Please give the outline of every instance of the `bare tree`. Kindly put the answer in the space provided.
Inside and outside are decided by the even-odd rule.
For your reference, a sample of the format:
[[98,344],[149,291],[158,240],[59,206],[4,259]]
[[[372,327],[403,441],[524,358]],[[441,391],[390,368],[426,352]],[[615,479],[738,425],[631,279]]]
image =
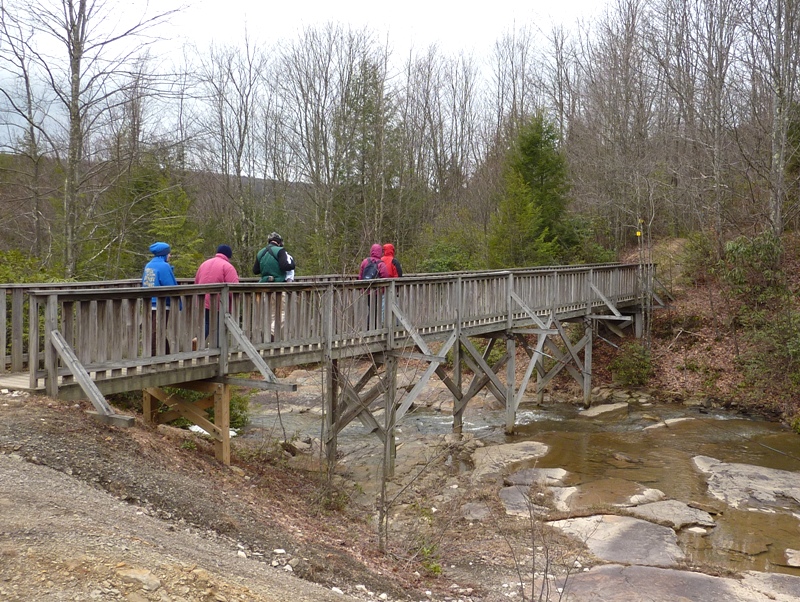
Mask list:
[[154,39],[145,37],[177,10],[167,11],[149,16],[145,14],[122,25],[116,15],[121,6],[110,2],[79,0],[36,0],[32,2],[9,0],[3,5],[3,18],[19,24],[20,29],[31,34],[6,40],[18,55],[25,55],[29,60],[29,75],[36,80],[34,88],[46,90],[52,109],[48,111],[46,122],[31,120],[23,105],[11,106],[17,117],[46,135],[51,142],[48,149],[64,174],[62,194],[64,274],[69,278],[76,272],[84,225],[91,220],[94,207],[107,183],[98,175],[106,166],[99,160],[106,151],[92,137],[108,110],[126,101],[119,93],[130,84],[130,64]]
[[42,257],[47,243],[44,239],[44,206],[47,196],[52,193],[47,183],[43,158],[47,151],[48,140],[42,127],[48,108],[36,93],[32,70],[32,59],[28,52],[28,45],[33,33],[30,29],[24,29],[22,23],[13,15],[6,13],[5,4],[0,4],[0,74],[14,82],[16,86],[1,86],[0,91],[4,101],[4,113],[7,117],[6,127],[9,132],[8,137],[3,146],[20,157],[18,173],[10,179],[20,183],[23,191],[12,205],[14,215],[7,217],[11,225],[5,238],[9,240],[26,229],[19,226],[18,214],[28,215],[32,225],[32,246],[31,250],[36,257]]
[[263,197],[263,189],[257,186],[257,177],[263,173],[265,163],[263,143],[259,138],[261,132],[262,100],[265,94],[265,76],[268,72],[268,61],[263,51],[245,35],[242,46],[211,47],[208,57],[200,59],[199,74],[200,97],[204,101],[200,119],[202,126],[201,163],[203,170],[213,175],[203,193],[212,208],[208,214],[226,236],[236,240],[240,248],[246,249],[248,258],[264,241],[264,214],[266,209]]
[[[795,0],[765,0],[752,2],[748,9],[750,16],[748,31],[750,39],[748,58],[751,73],[768,88],[768,96],[756,96],[753,117],[763,116],[765,129],[769,137],[768,177],[769,199],[768,218],[770,227],[777,236],[783,232],[785,221],[785,206],[790,185],[787,181],[787,167],[798,150],[790,145],[789,132],[793,104],[797,101],[798,60],[800,62],[800,4]],[[770,112],[766,115],[760,111],[765,107],[770,107]]]
[[287,46],[281,58],[279,82],[281,101],[287,108],[286,137],[297,167],[299,180],[306,185],[309,207],[307,228],[310,240],[308,261],[311,268],[334,272],[352,270],[358,258],[366,254],[369,241],[377,239],[381,232],[386,178],[385,143],[391,108],[387,101],[386,86],[387,50],[377,45],[371,32],[364,30],[349,30],[331,24],[319,29],[306,29],[297,41]]

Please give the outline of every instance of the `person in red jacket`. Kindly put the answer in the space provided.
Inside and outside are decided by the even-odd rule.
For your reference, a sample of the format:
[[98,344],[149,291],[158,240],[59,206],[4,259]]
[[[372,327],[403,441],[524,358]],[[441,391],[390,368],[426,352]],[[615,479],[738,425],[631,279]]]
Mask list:
[[385,264],[381,260],[382,246],[376,243],[370,247],[370,256],[364,259],[361,263],[358,278],[360,280],[369,280],[377,278],[379,279],[388,278],[389,274]]
[[[218,246],[215,256],[208,259],[201,264],[198,269],[195,276],[194,284],[236,283],[240,282],[236,269],[230,261],[232,254],[232,248],[224,243]],[[205,294],[205,333],[207,338],[209,333],[209,324],[210,294]]]
[[404,276],[400,262],[395,257],[395,249],[393,243],[385,243],[383,246],[383,255],[382,260],[387,268],[389,278],[396,278]]

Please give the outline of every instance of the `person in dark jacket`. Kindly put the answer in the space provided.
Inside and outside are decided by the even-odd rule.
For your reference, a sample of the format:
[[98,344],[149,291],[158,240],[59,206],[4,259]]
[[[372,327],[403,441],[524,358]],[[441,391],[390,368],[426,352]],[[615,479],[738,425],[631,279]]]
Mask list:
[[255,263],[253,267],[253,273],[261,276],[260,282],[285,282],[287,278],[287,272],[292,272],[296,267],[295,260],[284,249],[282,237],[276,232],[272,232],[268,238],[268,243],[266,247],[260,250],[257,254]]
[[395,256],[395,249],[393,243],[385,243],[383,246],[383,255],[382,260],[387,268],[389,278],[397,278],[403,276],[402,266]]

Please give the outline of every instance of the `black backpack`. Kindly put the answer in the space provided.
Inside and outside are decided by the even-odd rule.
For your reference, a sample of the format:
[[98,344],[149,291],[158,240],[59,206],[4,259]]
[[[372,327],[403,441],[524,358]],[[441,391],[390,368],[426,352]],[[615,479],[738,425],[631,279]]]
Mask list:
[[362,275],[362,280],[368,280],[375,279],[379,278],[378,260],[369,257],[369,261],[364,268]]

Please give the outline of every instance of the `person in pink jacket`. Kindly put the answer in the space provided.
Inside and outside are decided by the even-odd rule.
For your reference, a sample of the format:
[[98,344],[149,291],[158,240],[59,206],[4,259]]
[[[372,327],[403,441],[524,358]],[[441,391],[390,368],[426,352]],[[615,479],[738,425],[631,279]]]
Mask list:
[[[232,283],[238,283],[239,279],[238,274],[236,269],[230,261],[232,254],[232,248],[224,243],[218,246],[215,256],[208,259],[201,264],[196,273],[194,283],[199,284]],[[205,331],[206,337],[208,337],[209,329],[210,296],[208,293],[205,297]]]

